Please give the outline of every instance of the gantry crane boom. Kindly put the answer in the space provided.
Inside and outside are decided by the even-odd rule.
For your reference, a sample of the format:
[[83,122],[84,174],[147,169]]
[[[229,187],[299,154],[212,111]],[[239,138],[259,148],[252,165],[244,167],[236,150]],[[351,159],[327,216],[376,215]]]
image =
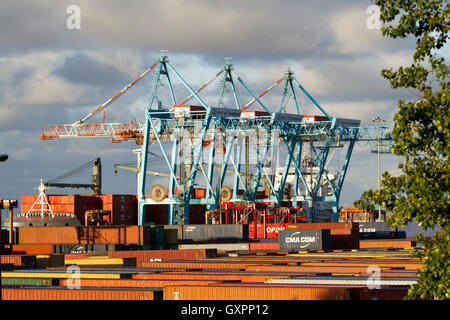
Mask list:
[[72,124],[50,125],[45,126],[44,134],[41,135],[41,140],[47,140],[55,138],[80,137],[113,137],[113,141],[128,140],[138,139],[142,135],[143,125],[137,122],[119,123],[106,123],[86,124],[85,122],[94,115],[107,107],[114,102],[129,89],[145,77],[154,67],[158,65],[158,61],[157,61],[148,68],[132,82],[128,84],[121,90],[112,97],[98,107],[83,118]]
[[[272,85],[267,89],[257,96],[257,98],[260,98],[269,92],[274,88],[280,83],[281,83],[284,78],[283,77],[278,80]],[[245,105],[240,109],[243,110],[247,108],[252,104],[258,100],[255,98],[254,98]]]
[[143,129],[143,124],[138,122],[130,122],[126,123],[108,123],[86,124],[87,123],[78,124],[45,125],[45,130],[41,137],[42,140],[47,140],[55,138],[91,137],[112,137],[133,139],[142,135]]
[[158,61],[156,61],[153,65],[148,68],[139,76],[133,81],[127,85],[121,90],[108,100],[104,103],[96,108],[96,109],[80,120],[74,123],[77,124],[81,124],[83,123],[95,114],[108,106],[116,100],[124,93],[135,84],[141,80],[157,65],[158,65]]

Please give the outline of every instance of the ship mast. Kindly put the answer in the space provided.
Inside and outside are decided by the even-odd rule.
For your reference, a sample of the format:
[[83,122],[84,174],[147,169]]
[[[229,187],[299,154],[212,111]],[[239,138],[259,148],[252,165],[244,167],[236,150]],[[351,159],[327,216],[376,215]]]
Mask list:
[[39,211],[42,219],[45,215],[50,215],[54,218],[54,214],[48,202],[47,196],[44,191],[48,189],[47,188],[44,184],[43,179],[41,178],[39,187],[37,188],[39,191],[39,195],[27,213],[26,216]]

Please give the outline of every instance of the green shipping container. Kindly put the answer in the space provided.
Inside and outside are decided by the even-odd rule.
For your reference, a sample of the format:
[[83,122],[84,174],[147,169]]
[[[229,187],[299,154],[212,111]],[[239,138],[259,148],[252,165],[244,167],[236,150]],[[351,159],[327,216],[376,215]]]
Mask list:
[[151,246],[151,250],[166,250],[166,245],[163,243],[158,243],[156,244],[152,243]]
[[[6,244],[7,243],[9,243],[9,228],[5,227],[3,227],[1,231],[1,241]],[[13,244],[18,244],[18,228],[16,227],[17,228],[13,228]]]
[[12,285],[13,286],[59,286],[59,279],[55,279],[33,278],[2,278],[2,286]]
[[152,226],[150,231],[151,237],[151,243],[154,244],[164,244],[164,226]]
[[138,244],[138,250],[151,250],[151,244]]

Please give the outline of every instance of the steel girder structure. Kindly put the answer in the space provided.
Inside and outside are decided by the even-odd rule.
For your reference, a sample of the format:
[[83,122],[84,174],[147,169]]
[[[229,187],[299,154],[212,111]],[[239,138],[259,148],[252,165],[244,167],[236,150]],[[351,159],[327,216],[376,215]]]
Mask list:
[[[198,93],[202,88],[194,91],[169,62],[167,56],[161,56],[156,74],[155,81],[149,105],[145,115],[141,165],[140,165],[138,201],[138,224],[143,224],[145,220],[145,205],[162,203],[145,196],[147,157],[151,141],[155,141],[163,155],[170,173],[168,198],[162,202],[169,205],[168,224],[189,224],[189,208],[191,204],[208,204],[213,205],[218,203],[218,189],[213,189],[212,181],[214,169],[215,139],[213,132],[219,130],[221,123],[227,119],[233,118],[238,122],[240,115],[239,104],[231,76],[231,65],[227,64],[213,79],[224,73],[224,82],[231,82],[235,96],[236,108],[225,108],[211,107],[204,102]],[[195,111],[188,114],[177,114],[175,110],[176,100],[170,74],[175,76],[191,94],[183,103],[194,97],[203,108],[203,111]],[[160,110],[152,108],[162,76],[166,77],[174,108],[170,110]],[[191,195],[197,175],[199,171],[205,179],[207,187],[207,199],[192,199]],[[202,156],[205,146],[207,135],[212,136],[209,141],[211,147],[208,168],[204,169]],[[163,145],[163,141],[172,142],[172,147],[170,158]],[[175,189],[179,189],[177,195]]]
[[[298,201],[306,201],[308,208],[308,221],[315,221],[316,206],[319,201],[332,202],[332,221],[338,222],[339,201],[340,195],[355,143],[359,141],[382,141],[391,142],[392,139],[386,127],[360,127],[360,120],[332,118],[314,99],[296,79],[291,71],[287,70],[284,76],[283,93],[280,106],[279,113],[271,113],[270,120],[266,122],[262,116],[252,121],[260,127],[267,123],[266,132],[278,137],[279,141],[286,147],[287,153],[281,178],[277,187],[272,183],[274,176],[269,175],[264,164],[258,158],[257,171],[250,192],[244,193],[244,197],[248,200],[266,202],[272,202],[277,206],[281,205],[288,175],[292,166],[294,170],[293,194],[287,200],[289,206],[298,207]],[[301,115],[294,87],[298,87],[327,119],[320,121],[305,122],[302,115],[301,122],[293,115],[281,113],[286,107],[286,99],[289,90],[293,98],[297,115]],[[343,164],[339,171],[337,184],[333,187],[327,168],[333,149],[342,147],[347,143],[347,148]],[[264,199],[256,200],[255,195],[261,174],[261,170],[269,188],[269,196]],[[302,162],[302,153],[305,143],[309,145],[311,153],[310,161],[319,169],[313,174]],[[329,188],[329,194],[319,194],[324,182]],[[235,179],[234,190],[238,189],[238,179]],[[255,97],[254,97],[263,107],[267,111],[269,110]],[[240,198],[234,193],[232,198]],[[274,86],[281,82],[277,81]]]
[[[194,91],[169,63],[167,57],[163,56],[160,61],[151,98],[144,125],[144,135],[139,187],[139,224],[144,223],[144,205],[156,203],[145,195],[145,182],[149,141],[157,141],[169,169],[170,178],[168,199],[164,201],[169,205],[168,224],[189,224],[189,205],[194,204],[203,204],[211,208],[218,208],[220,203],[220,191],[231,164],[233,173],[233,188],[232,201],[272,202],[276,207],[281,205],[288,175],[292,166],[295,172],[293,194],[287,201],[296,207],[299,201],[307,201],[309,208],[309,221],[315,221],[315,206],[318,201],[332,202],[333,221],[337,221],[339,199],[354,145],[358,141],[392,140],[385,127],[359,127],[360,120],[332,118],[314,99],[295,78],[290,70],[270,88],[257,96],[252,91],[236,73],[229,63],[206,84]],[[182,103],[194,97],[204,108],[204,112],[191,112],[189,116],[176,116],[174,111],[152,109],[162,75],[167,77],[173,105],[177,105],[169,73],[169,69],[191,93]],[[268,172],[268,154],[271,148],[280,142],[286,147],[287,153],[280,183],[275,187],[273,182],[274,172]],[[305,122],[300,112],[294,87],[298,87],[326,117],[326,121]],[[342,147],[344,143],[348,144],[344,164],[340,170],[338,183],[333,188],[326,167],[332,149]],[[197,94],[221,74],[223,75],[222,86],[216,108],[208,106]],[[283,94],[279,112],[272,112],[259,98],[284,80]],[[302,153],[304,144],[309,144],[313,162],[319,169],[314,175],[310,173],[308,178],[302,163]],[[196,175],[200,171],[206,183],[206,197],[201,199],[192,199],[191,194],[195,183]],[[242,118],[240,112],[255,101],[266,111],[265,115],[252,118]],[[254,99],[241,108],[234,79],[242,85]],[[218,177],[214,183],[214,167],[217,160],[216,140],[220,140],[224,148],[224,153]],[[235,104],[234,108],[222,108],[226,83],[230,84]],[[284,113],[286,99],[289,89],[294,99],[297,114]],[[243,166],[241,159],[244,146],[246,154],[252,146],[255,162],[251,166],[247,158]],[[256,199],[261,180],[264,181],[269,192],[267,197]],[[318,194],[323,180],[328,183],[332,194],[322,195]],[[161,142],[172,140],[172,150],[170,158]],[[252,135],[256,142],[249,147],[249,139]],[[206,169],[203,165],[203,158],[207,159]],[[183,144],[189,147],[184,151]],[[244,192],[239,193],[240,186]],[[178,195],[174,194],[178,187]]]
[[[333,118],[323,109],[295,78],[290,69],[269,88],[257,96],[236,73],[229,62],[210,80],[198,89],[194,91],[169,63],[167,56],[162,56],[140,76],[99,107],[82,119],[70,125],[60,125],[46,126],[43,139],[62,137],[93,137],[112,136],[114,141],[134,140],[143,142],[138,177],[138,224],[144,224],[144,205],[156,203],[145,194],[148,153],[151,142],[159,146],[169,169],[169,195],[165,203],[169,204],[169,223],[189,223],[189,204],[203,204],[211,208],[218,208],[220,201],[219,193],[227,175],[231,170],[233,190],[232,200],[271,202],[278,206],[284,201],[283,194],[290,168],[294,169],[293,193],[288,202],[297,207],[298,201],[306,201],[310,209],[309,221],[314,221],[315,204],[319,201],[333,202],[333,220],[337,221],[339,199],[355,141],[378,141],[386,146],[393,141],[385,127],[359,127],[359,120]],[[88,124],[84,122],[114,102],[131,87],[152,71],[156,69],[154,86],[145,116],[145,123],[130,123]],[[169,70],[192,94],[178,104],[184,103],[194,97],[205,110],[187,115],[176,115],[175,111],[152,107],[163,76],[167,77],[172,106],[177,104]],[[268,170],[268,155],[272,147],[280,143],[288,150],[278,186],[274,185],[274,173]],[[341,147],[344,142],[348,144],[345,160],[340,172],[337,185],[333,188],[326,167],[333,149]],[[300,110],[294,88],[299,88],[327,119],[319,121],[306,122]],[[222,74],[222,85],[216,107],[210,107],[197,94],[202,90]],[[273,112],[259,99],[283,81],[283,94],[278,112]],[[311,159],[319,168],[314,179],[304,169],[302,155],[305,145],[309,145]],[[202,199],[192,199],[191,194],[199,170],[206,183],[206,197]],[[254,102],[258,103],[266,114],[252,118],[242,118],[240,114]],[[214,180],[214,169],[216,160],[216,145],[219,140],[223,143],[224,154],[218,177]],[[239,82],[253,99],[242,108],[235,88]],[[235,108],[225,108],[223,100],[227,83],[231,88]],[[285,114],[288,91],[292,95],[297,114]],[[269,192],[267,197],[257,199],[257,194],[262,179]],[[332,192],[328,195],[318,195],[323,180],[328,183]],[[246,157],[252,147],[255,159],[252,165],[247,161],[243,164],[241,160],[244,153]],[[172,142],[171,158],[162,143]],[[207,160],[206,167],[203,166],[203,159]],[[250,137],[254,138],[254,143],[249,142]],[[180,151],[186,152],[180,157]],[[185,151],[183,145],[189,147]],[[244,192],[239,192],[240,186]]]
[[[139,225],[145,222],[145,205],[166,203],[169,207],[168,224],[189,224],[189,208],[191,204],[202,204],[212,208],[218,208],[220,201],[220,191],[228,172],[234,172],[233,200],[256,201],[256,194],[262,176],[269,177],[265,168],[266,154],[274,143],[272,135],[273,130],[282,132],[284,136],[289,136],[291,131],[313,136],[321,124],[296,125],[297,130],[291,126],[292,116],[280,113],[272,113],[259,99],[262,95],[256,96],[237,74],[229,63],[211,80],[195,92],[170,64],[167,57],[162,56],[157,67],[154,85],[148,109],[146,110],[144,126],[141,164],[139,168],[138,217]],[[170,173],[168,198],[158,203],[145,195],[147,166],[147,157],[151,141],[159,147]],[[195,111],[183,116],[175,112],[176,100],[169,71],[188,89],[191,95],[182,101],[184,103],[194,96],[205,111]],[[251,181],[244,182],[240,157],[243,141],[252,135],[258,138],[260,131],[265,142],[257,144],[255,161]],[[245,89],[266,111],[269,116],[242,120],[239,98],[237,94],[235,82],[236,79]],[[222,85],[216,107],[209,107],[197,94],[217,77],[223,73]],[[174,108],[163,110],[152,108],[162,76],[166,77]],[[201,199],[192,199],[192,190],[199,171],[204,179],[206,186],[206,196]],[[231,88],[235,108],[225,108],[222,104],[227,83]],[[224,154],[222,159],[217,158],[217,141],[222,143]],[[214,168],[220,159],[221,164],[218,177],[214,180]],[[162,142],[173,142],[170,157]],[[300,123],[302,116],[296,115],[293,119]],[[243,194],[238,194],[239,184],[243,186]],[[232,171],[227,168],[229,164],[233,165]],[[206,168],[202,163],[207,159]],[[247,163],[246,170],[251,171]],[[178,188],[178,195],[174,190]]]

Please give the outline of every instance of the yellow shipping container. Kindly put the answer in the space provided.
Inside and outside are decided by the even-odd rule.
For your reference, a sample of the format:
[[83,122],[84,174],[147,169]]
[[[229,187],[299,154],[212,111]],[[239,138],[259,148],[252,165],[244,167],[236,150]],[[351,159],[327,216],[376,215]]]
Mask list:
[[[66,273],[60,272],[62,273],[44,272],[2,272],[1,275],[2,277],[15,278],[20,278],[18,277],[25,278],[70,278],[75,276],[75,273]],[[116,274],[98,273],[81,273],[76,275],[81,278],[102,279],[120,279],[122,275],[115,273]]]

